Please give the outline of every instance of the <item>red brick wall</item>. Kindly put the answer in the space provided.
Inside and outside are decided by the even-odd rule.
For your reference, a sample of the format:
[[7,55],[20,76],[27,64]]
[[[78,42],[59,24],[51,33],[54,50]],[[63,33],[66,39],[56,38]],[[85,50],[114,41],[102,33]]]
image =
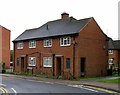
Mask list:
[[6,68],[10,68],[10,30],[6,29],[7,28],[2,27],[2,62],[5,63]]
[[[52,39],[52,47],[48,48],[49,47],[44,48],[43,45],[43,40],[38,40],[36,43],[36,49],[29,49],[29,45],[28,41],[24,42],[24,49],[20,50],[17,49],[17,44],[15,44],[15,62],[14,62],[16,65],[16,59],[22,55],[30,54],[34,52],[43,52],[39,54],[37,53],[30,56],[36,56],[37,58],[37,67],[38,68],[34,67],[34,72],[35,72],[37,68],[37,72],[38,71],[42,69],[44,73],[49,73],[53,72],[53,68],[44,68],[42,62],[43,61],[42,57],[45,56],[54,56],[51,54],[59,55],[63,55],[62,60],[63,61],[62,64],[63,64],[61,68],[62,68],[62,72],[64,72],[65,78],[67,75],[69,70],[70,70],[71,75],[75,74],[75,77],[80,77],[80,58],[82,57],[86,57],[86,77],[90,77],[101,76],[106,75],[107,63],[108,58],[107,53],[107,43],[106,38],[105,36],[97,25],[95,21],[92,19],[90,23],[87,25],[85,27],[79,34],[79,36],[76,36],[75,39],[76,43],[75,48],[75,62],[74,64],[73,56],[74,52],[73,47],[74,39],[75,38],[71,37],[71,45],[69,46],[61,47],[60,44],[60,38],[56,38]],[[67,69],[66,68],[66,58],[70,58],[70,69]],[[15,71],[21,72],[20,67],[19,67],[15,65]],[[54,65],[56,66],[56,58],[54,61]],[[75,68],[74,66],[75,63]],[[56,72],[56,67],[55,70]],[[76,72],[73,72],[74,71]],[[55,74],[56,76],[56,73]]]
[[[85,68],[86,73],[85,73],[87,77],[103,76],[106,75],[107,65],[107,61],[108,63],[107,58],[108,60],[107,52],[107,48],[108,46],[105,35],[104,35],[100,29],[97,25],[97,24],[94,20],[93,18],[89,23],[89,24],[85,26],[85,27],[79,34],[79,38],[76,40],[78,44],[78,47],[76,52],[78,55],[76,62],[77,63],[79,63],[79,64],[76,64],[76,68],[79,68],[77,69],[76,70],[76,77],[78,77],[80,71],[79,67],[80,69],[80,60],[81,57],[85,57],[86,59],[86,70]],[[104,48],[105,46],[105,50]]]
[[[38,67],[36,68],[40,69],[40,66],[42,66],[42,70],[45,70],[46,73],[47,69],[50,69],[50,71],[53,71],[51,70],[53,68],[44,68],[42,63],[40,63],[44,60],[39,58],[41,58],[47,56],[45,57],[49,56],[53,56],[52,54],[60,55],[64,55],[64,59],[69,58],[71,59],[71,69],[72,67],[72,44],[71,46],[61,47],[60,44],[60,38],[55,38],[57,39],[53,39],[52,42],[52,47],[53,48],[49,47],[44,48],[43,45],[43,40],[40,40],[36,42],[36,47],[35,49],[29,48],[29,44],[28,40],[27,42],[24,42],[24,49],[19,49],[18,51],[17,46],[17,42],[15,45],[15,52],[16,50],[15,55],[15,62],[16,64],[16,59],[20,57],[21,55],[25,55],[28,54],[28,55],[35,52],[42,52],[42,54],[38,54],[40,55],[36,54],[30,56],[36,56],[36,57],[40,56],[40,57],[36,59],[38,60],[37,63],[38,61],[37,65]],[[63,63],[64,65],[63,67],[66,68],[66,64],[65,64],[66,62],[66,61],[65,59]],[[16,67],[16,71],[20,71],[20,69],[17,65]],[[64,69],[64,71],[65,73],[67,69]]]

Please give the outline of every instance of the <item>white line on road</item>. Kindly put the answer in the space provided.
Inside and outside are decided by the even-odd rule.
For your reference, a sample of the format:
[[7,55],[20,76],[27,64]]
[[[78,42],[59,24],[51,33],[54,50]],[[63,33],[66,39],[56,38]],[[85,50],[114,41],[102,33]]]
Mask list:
[[14,91],[15,95],[17,94],[17,92],[14,88],[10,88]]
[[95,92],[99,92],[96,90],[92,90],[94,89],[87,88],[82,85],[68,85],[68,86],[80,88],[84,89]]
[[97,92],[99,91],[88,88],[82,88],[84,89],[95,92]]
[[7,86],[4,84],[0,84],[0,86],[5,86],[3,87]]

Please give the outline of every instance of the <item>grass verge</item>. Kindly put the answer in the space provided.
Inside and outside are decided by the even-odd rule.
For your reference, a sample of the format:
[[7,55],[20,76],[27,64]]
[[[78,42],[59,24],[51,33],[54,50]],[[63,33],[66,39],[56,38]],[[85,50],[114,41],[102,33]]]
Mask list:
[[112,83],[118,84],[119,83],[120,85],[120,78],[116,79],[112,79],[106,80],[99,80],[99,82]]

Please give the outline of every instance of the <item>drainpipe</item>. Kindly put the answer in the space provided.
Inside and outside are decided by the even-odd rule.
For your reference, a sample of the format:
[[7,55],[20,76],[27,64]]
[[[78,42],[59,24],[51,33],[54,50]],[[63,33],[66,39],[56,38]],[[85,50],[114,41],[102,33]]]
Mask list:
[[75,39],[75,35],[73,38],[73,78],[75,78],[75,43],[76,45]]
[[14,60],[13,65],[13,72],[15,72],[15,42],[13,43],[14,45],[14,50],[13,48],[14,52],[14,55],[13,62]]

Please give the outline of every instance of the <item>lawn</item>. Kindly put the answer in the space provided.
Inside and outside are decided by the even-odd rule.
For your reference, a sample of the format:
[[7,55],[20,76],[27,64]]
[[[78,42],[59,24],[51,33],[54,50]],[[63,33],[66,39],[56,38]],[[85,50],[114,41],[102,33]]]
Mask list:
[[110,83],[116,83],[116,84],[120,83],[120,77],[119,79],[115,79],[105,80],[99,80],[99,82],[103,82]]

